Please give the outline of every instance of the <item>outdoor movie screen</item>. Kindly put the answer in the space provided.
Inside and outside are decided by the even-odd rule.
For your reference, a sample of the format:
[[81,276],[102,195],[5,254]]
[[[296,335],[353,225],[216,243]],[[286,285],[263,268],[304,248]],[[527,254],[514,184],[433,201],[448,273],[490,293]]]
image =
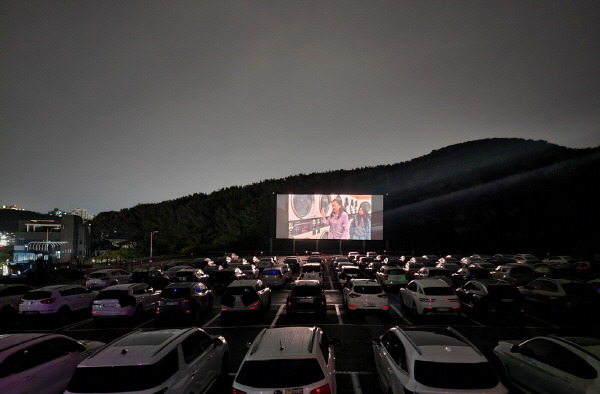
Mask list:
[[337,194],[277,194],[276,238],[285,239],[328,239],[359,240],[383,240],[383,195]]

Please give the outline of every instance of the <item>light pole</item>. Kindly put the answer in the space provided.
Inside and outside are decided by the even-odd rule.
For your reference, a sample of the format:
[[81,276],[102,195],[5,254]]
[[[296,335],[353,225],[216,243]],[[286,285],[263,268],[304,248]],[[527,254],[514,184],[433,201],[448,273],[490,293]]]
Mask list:
[[151,231],[150,234],[150,258],[152,258],[153,254],[153,247],[152,249],[153,242],[153,238],[154,234],[156,234],[160,232],[158,231]]

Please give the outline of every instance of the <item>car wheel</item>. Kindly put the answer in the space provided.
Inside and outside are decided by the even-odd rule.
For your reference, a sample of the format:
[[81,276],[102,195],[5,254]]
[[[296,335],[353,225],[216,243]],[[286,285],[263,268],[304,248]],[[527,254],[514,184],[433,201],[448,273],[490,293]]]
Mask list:
[[68,319],[68,318],[70,311],[68,307],[61,307],[58,312],[56,312],[55,319],[56,323],[60,324],[64,324]]
[[269,295],[268,301],[265,309],[267,309],[267,310],[271,308],[271,295]]
[[418,317],[419,315],[417,307],[415,303],[413,302],[411,307],[411,311],[414,317]]
[[143,313],[143,309],[142,305],[138,305],[136,309],[134,314],[134,318],[140,319],[142,317]]

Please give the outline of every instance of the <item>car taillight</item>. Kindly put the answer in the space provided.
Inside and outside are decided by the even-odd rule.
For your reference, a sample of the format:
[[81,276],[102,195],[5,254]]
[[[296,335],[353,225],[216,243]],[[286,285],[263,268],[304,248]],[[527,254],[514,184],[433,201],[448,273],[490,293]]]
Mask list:
[[238,389],[232,388],[232,394],[245,394],[247,393]]
[[329,384],[327,384],[323,386],[318,388],[311,391],[311,394],[331,394],[331,390]]
[[384,280],[388,280],[389,279],[389,275],[384,275]]
[[381,294],[376,297],[381,298],[387,299],[388,297],[388,295],[386,294]]
[[56,300],[56,298],[48,298],[50,299],[45,299],[40,301],[41,304],[50,304],[55,302]]
[[259,304],[260,301],[258,300],[248,306],[249,308],[253,310],[257,308]]
[[419,301],[424,302],[431,302],[435,301],[434,299],[426,298],[419,298]]
[[357,298],[361,296],[360,295],[355,293],[349,293],[349,297],[353,298]]

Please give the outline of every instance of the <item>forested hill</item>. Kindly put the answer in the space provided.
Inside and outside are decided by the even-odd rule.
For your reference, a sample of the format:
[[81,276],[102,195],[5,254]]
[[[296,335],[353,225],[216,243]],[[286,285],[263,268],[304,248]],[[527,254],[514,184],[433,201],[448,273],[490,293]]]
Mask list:
[[[271,240],[274,235],[275,194],[295,193],[384,194],[385,213],[384,221],[386,243],[369,245],[378,250],[388,245],[392,250],[481,251],[502,253],[533,252],[571,253],[583,254],[597,252],[599,235],[599,189],[600,149],[570,149],[545,142],[519,139],[487,139],[453,145],[412,160],[395,164],[319,173],[294,175],[281,179],[272,179],[245,186],[234,186],[207,194],[196,194],[156,204],[145,204],[115,212],[105,212],[97,215],[92,227],[95,238],[101,235],[130,239],[143,247],[148,247],[150,231],[158,230],[160,235],[154,238],[154,248],[161,253],[172,253],[228,249],[243,250],[267,250],[272,243],[292,242]],[[327,248],[327,240],[321,246]]]

